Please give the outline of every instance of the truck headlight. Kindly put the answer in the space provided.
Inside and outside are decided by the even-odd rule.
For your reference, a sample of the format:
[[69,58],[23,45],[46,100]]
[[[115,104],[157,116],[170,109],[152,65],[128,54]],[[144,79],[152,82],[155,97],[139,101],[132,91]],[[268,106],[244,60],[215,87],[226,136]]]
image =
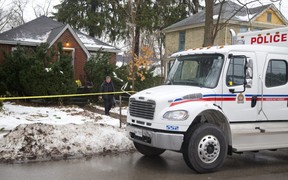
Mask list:
[[188,117],[189,116],[187,111],[185,110],[176,110],[174,111],[170,111],[166,112],[163,116],[164,119],[171,120],[186,120]]

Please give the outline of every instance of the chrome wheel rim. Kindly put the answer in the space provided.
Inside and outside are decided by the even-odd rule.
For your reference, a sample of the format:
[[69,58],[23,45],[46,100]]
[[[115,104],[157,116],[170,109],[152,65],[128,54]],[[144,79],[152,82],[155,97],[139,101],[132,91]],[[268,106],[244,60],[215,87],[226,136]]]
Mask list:
[[202,162],[207,163],[213,163],[218,157],[220,153],[220,144],[218,140],[215,136],[211,135],[206,135],[208,136],[203,137],[200,141],[198,145],[198,155]]

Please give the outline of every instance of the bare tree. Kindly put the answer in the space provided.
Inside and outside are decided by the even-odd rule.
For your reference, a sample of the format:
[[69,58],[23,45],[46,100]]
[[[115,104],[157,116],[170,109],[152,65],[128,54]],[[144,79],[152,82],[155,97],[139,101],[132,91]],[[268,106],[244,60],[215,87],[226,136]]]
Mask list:
[[48,16],[51,12],[51,10],[52,0],[47,0],[37,1],[39,3],[35,3],[36,1],[34,0],[0,0],[0,32],[4,31],[3,30],[11,28],[16,27],[25,23],[25,15],[24,13],[27,9],[28,5],[32,8],[36,17],[39,17],[43,15]]
[[49,15],[51,11],[50,12],[51,4],[52,0],[45,0],[44,3],[40,4],[35,4],[35,6],[32,2],[33,12],[34,10],[34,15],[37,17],[44,16],[42,15],[47,16]]
[[282,0],[269,0],[274,3],[280,2],[279,3],[279,7],[278,7],[281,12],[282,8]]
[[30,0],[12,0],[13,8],[12,10],[13,14],[13,20],[15,24],[16,22],[16,25],[20,25],[25,23],[24,16],[24,12],[25,8],[27,5],[29,1]]
[[11,19],[12,13],[11,11],[4,10],[4,7],[3,7],[6,1],[7,0],[0,0],[0,32],[2,32],[5,28],[7,24],[8,24],[10,19]]
[[[183,0],[183,3],[186,4],[187,4],[188,8],[189,17],[190,16],[194,14],[198,13],[200,6],[201,8],[199,0],[187,0]],[[203,0],[200,0],[201,1]]]
[[220,8],[216,21],[214,21],[213,16],[214,15],[213,11],[215,3],[215,1],[213,0],[205,0],[206,7],[205,12],[205,22],[204,39],[203,46],[211,46],[213,45],[217,35],[220,30],[224,28],[235,15],[241,11],[246,9],[249,20],[253,17],[249,17],[248,5],[252,3],[258,2],[261,3],[260,0],[253,0],[243,3],[243,1],[239,0],[237,0],[238,4],[242,5],[237,9],[233,9],[233,11],[232,15],[223,21],[221,21],[221,15],[223,12],[223,8],[224,2],[225,4],[227,0],[218,0]]
[[24,16],[24,11],[29,1],[30,0],[0,0],[0,32],[4,30],[18,26],[25,23]]

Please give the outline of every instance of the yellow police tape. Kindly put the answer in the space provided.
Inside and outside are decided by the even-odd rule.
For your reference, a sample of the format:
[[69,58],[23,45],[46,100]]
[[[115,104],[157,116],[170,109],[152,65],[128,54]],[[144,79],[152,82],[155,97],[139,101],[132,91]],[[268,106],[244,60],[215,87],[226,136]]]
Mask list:
[[94,93],[78,94],[72,94],[58,95],[54,95],[38,96],[31,96],[15,97],[0,97],[0,101],[10,100],[14,100],[31,99],[38,99],[55,98],[59,98],[74,97],[91,96],[101,95],[108,94],[120,94],[131,93],[135,93],[135,91],[126,91],[124,92],[115,92],[99,93]]

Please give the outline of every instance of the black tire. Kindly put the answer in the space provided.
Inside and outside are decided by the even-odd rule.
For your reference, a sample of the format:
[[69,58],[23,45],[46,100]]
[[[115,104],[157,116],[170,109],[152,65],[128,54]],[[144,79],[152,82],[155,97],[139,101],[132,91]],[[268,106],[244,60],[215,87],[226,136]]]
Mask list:
[[223,132],[220,128],[213,124],[207,123],[199,123],[192,128],[190,132],[186,135],[183,148],[183,157],[185,162],[187,166],[199,173],[206,173],[213,172],[219,169],[223,164],[227,154],[228,146]]
[[146,156],[158,156],[165,152],[165,149],[161,149],[153,147],[148,146],[135,142],[134,141],[134,145],[137,150],[142,154]]

